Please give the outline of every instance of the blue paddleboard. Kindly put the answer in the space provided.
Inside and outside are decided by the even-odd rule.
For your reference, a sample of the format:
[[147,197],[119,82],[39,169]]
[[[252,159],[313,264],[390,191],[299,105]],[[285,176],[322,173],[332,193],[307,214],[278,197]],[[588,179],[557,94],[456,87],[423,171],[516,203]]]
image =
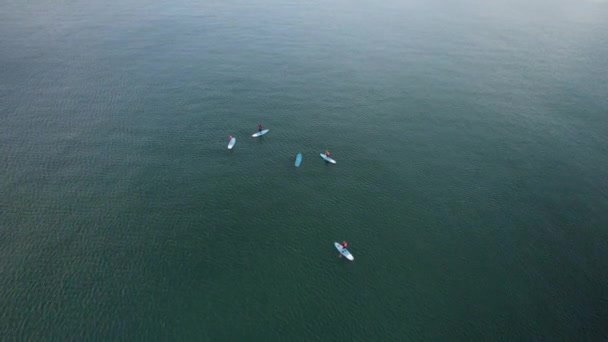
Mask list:
[[300,153],[298,153],[296,157],[295,164],[296,167],[299,167],[302,161],[302,154]]

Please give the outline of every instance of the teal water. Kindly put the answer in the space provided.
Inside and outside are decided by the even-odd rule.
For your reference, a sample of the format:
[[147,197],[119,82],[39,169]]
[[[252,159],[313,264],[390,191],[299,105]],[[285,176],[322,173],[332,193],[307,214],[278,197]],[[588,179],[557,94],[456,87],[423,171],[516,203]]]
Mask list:
[[[215,341],[328,340],[383,341],[430,340],[604,340],[608,332],[608,3],[599,1],[517,2],[448,1],[200,1],[7,1],[0,12],[0,155],[2,163],[0,182],[0,332],[6,340],[194,340]],[[333,242],[348,240],[356,261],[339,260]],[[318,154],[329,148],[338,164],[325,165]],[[261,139],[250,138],[260,122],[271,131]],[[229,133],[238,138],[233,152],[226,149]],[[292,162],[298,151],[305,156],[298,170]]]

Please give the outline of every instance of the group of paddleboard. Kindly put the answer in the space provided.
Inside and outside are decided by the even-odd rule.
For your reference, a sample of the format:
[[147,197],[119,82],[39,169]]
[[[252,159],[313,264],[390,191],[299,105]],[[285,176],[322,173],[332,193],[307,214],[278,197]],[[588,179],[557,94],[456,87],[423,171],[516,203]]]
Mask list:
[[[325,153],[321,153],[320,156],[323,160],[332,164],[336,164],[336,160],[330,157],[330,152],[326,149]],[[258,132],[252,134],[252,137],[259,137],[264,135],[269,132],[269,129],[264,129],[260,123],[258,126]],[[229,140],[228,147],[229,151],[233,149],[236,143],[236,137],[229,135],[228,140]],[[295,166],[298,167],[302,164],[302,153],[297,153],[295,160]]]
[[[347,250],[348,244],[345,240],[341,244],[335,241],[334,244],[335,248],[340,252],[339,257],[341,258],[344,256],[347,260],[351,261],[355,260],[354,259],[353,255]],[[326,149],[325,153],[321,153],[320,156],[323,160],[332,164],[336,164],[336,161],[330,157],[330,152]],[[260,123],[258,126],[258,132],[252,134],[252,137],[259,137],[269,132],[269,129],[264,129]],[[228,140],[229,140],[228,147],[229,151],[233,149],[236,143],[236,138],[229,134]],[[302,164],[302,154],[298,153],[295,158],[295,166],[298,167]]]

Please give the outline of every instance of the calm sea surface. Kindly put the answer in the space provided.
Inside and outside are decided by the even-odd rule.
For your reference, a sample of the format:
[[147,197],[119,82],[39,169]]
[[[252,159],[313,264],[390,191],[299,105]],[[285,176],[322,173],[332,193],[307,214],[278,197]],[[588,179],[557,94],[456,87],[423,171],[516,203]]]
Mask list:
[[[603,340],[608,338],[608,1],[357,0],[93,1],[5,0],[0,12],[0,335],[9,340],[321,341],[494,340]],[[348,240],[355,262],[339,259],[332,242]],[[326,165],[318,155],[328,148],[338,164]],[[261,138],[251,138],[260,123],[271,131]],[[226,149],[230,133],[238,139],[233,152]],[[297,170],[292,162],[299,151],[305,156]]]

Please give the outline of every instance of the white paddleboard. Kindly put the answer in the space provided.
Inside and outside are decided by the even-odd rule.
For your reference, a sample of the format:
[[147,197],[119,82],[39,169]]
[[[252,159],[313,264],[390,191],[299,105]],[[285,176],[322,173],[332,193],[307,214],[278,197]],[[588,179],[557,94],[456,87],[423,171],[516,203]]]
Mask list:
[[269,129],[265,129],[260,132],[255,133],[251,136],[254,137],[258,137],[263,135],[267,133],[268,133]]
[[233,136],[229,143],[227,147],[228,147],[229,150],[231,150],[234,146],[236,142],[236,138],[234,137]]
[[333,159],[329,157],[328,157],[323,153],[320,154],[320,155],[324,160],[333,164],[336,164],[336,161]]
[[338,242],[334,242],[334,244],[336,248],[342,255],[348,259],[348,260],[353,261],[354,259],[353,255],[345,248],[339,243]]

